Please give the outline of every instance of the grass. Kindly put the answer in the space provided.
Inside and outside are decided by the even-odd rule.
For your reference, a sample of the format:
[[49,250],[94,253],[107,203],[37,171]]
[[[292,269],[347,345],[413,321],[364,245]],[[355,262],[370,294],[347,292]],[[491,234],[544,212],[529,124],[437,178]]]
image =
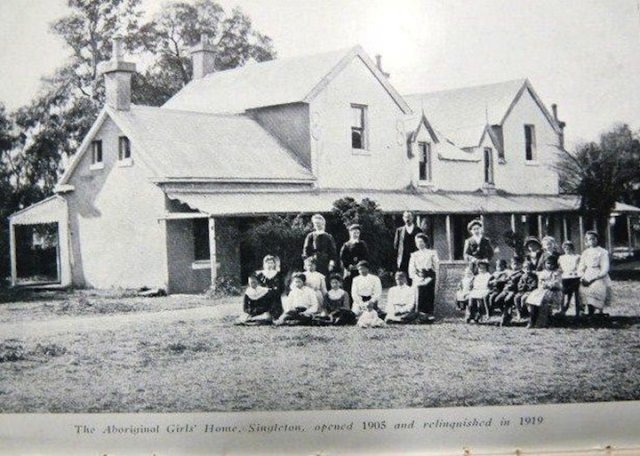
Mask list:
[[[616,302],[605,328],[592,323],[529,331],[521,327],[499,328],[492,325],[466,325],[458,319],[447,319],[430,326],[391,327],[378,329],[315,327],[235,327],[230,324],[239,308],[239,299],[214,301],[199,297],[172,297],[143,300],[133,297],[68,293],[60,300],[29,300],[0,306],[0,322],[10,323],[12,314],[26,321],[28,313],[36,312],[32,322],[43,327],[61,316],[43,307],[84,298],[93,305],[130,304],[134,310],[105,314],[102,319],[135,319],[135,312],[163,311],[163,318],[148,320],[136,327],[107,325],[92,331],[69,331],[53,334],[31,332],[17,339],[0,341],[0,412],[171,412],[424,407],[603,401],[640,399],[640,282],[614,282]],[[215,306],[221,311],[208,318],[186,320],[176,310],[183,306]],[[85,312],[70,313],[64,317],[82,318]]]

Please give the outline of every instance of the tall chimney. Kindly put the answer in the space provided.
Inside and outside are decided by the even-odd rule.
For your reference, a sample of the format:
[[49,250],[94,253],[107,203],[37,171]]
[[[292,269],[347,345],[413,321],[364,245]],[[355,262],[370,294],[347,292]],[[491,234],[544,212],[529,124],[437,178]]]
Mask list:
[[375,57],[376,61],[376,65],[379,71],[387,78],[391,77],[390,76],[390,74],[384,71],[382,67],[382,56],[379,54],[378,53]]
[[214,45],[210,43],[207,35],[202,33],[200,42],[191,49],[191,53],[193,68],[193,79],[200,79],[204,77],[208,74],[214,72],[215,68],[215,62],[216,54]]
[[560,130],[559,137],[559,145],[561,149],[564,149],[565,145],[565,138],[564,129],[566,125],[566,123],[562,121],[559,120],[558,115],[558,107],[555,103],[551,105],[553,116],[554,119],[558,126]]
[[114,36],[112,46],[112,56],[111,60],[105,62],[101,62],[98,67],[99,73],[104,75],[105,81],[106,104],[116,110],[129,110],[131,103],[131,78],[136,69],[135,63],[123,61],[123,51],[121,38]]

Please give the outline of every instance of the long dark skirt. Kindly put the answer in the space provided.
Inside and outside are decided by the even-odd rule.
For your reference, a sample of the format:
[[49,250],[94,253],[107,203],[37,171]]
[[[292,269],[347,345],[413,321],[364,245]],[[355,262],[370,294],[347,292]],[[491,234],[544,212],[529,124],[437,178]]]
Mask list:
[[426,277],[431,277],[432,279],[430,283],[426,285],[417,287],[418,293],[418,311],[424,313],[428,315],[433,315],[435,308],[435,288],[436,276],[435,271],[429,271],[426,273]]

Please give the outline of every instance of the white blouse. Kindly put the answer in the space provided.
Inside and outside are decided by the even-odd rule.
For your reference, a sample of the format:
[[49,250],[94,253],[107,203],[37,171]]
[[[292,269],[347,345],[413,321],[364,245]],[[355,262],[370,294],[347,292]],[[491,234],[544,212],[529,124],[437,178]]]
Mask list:
[[421,250],[418,250],[412,253],[410,257],[408,269],[410,279],[419,279],[418,272],[422,270],[432,270],[437,272],[439,263],[439,259],[436,250],[430,249],[425,249]]

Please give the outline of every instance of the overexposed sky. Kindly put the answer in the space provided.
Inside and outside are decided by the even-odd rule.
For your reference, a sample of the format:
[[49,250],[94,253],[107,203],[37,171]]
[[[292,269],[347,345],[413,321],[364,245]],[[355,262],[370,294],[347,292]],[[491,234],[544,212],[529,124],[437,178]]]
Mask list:
[[[591,140],[615,122],[628,122],[637,130],[640,125],[640,0],[282,0],[218,0],[226,9],[239,5],[253,20],[255,27],[272,38],[280,57],[308,54],[362,44],[371,55],[382,53],[385,70],[391,73],[391,83],[402,93],[437,90],[528,77],[546,104],[558,103],[561,118],[567,122],[567,137],[570,144],[580,140]],[[48,32],[48,23],[66,13],[65,0],[0,0],[0,100],[11,110],[28,102],[37,92],[40,80],[63,62],[67,54],[62,42]],[[144,7],[150,15],[160,7],[161,1],[143,0]]]

